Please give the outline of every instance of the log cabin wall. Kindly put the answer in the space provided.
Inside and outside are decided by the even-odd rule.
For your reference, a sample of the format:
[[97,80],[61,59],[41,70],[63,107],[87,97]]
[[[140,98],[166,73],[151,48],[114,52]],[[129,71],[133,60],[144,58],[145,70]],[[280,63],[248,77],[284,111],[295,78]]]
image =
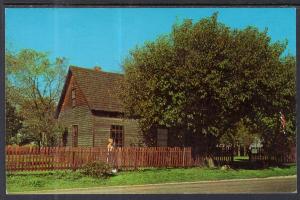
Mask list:
[[[62,105],[61,112],[67,111],[71,109],[73,109],[79,107],[84,107],[88,106],[87,100],[86,99],[83,93],[77,83],[73,75],[70,78],[70,79],[66,92]],[[76,104],[73,108],[72,103],[72,92],[73,88],[75,91],[75,100]]]
[[[72,146],[73,141],[72,132],[72,125],[78,125],[78,146],[93,146],[93,117],[86,100],[80,88],[76,82],[75,77],[71,76],[66,92],[58,119],[68,131],[67,142],[67,146]],[[72,105],[72,89],[75,89],[75,106]]]
[[123,126],[124,133],[123,138],[124,142],[123,143],[124,146],[136,146],[140,143],[142,138],[140,132],[137,121],[135,120],[119,118],[107,117],[95,116],[94,133],[94,138],[95,138],[94,142],[95,146],[100,147],[106,147],[108,139],[111,135],[111,127],[112,125],[116,125]]
[[73,142],[73,125],[78,125],[78,146],[91,146],[106,147],[108,138],[111,136],[111,127],[115,125],[123,126],[123,146],[136,146],[141,144],[142,138],[137,120],[129,119],[124,119],[124,113],[122,103],[119,98],[120,90],[120,84],[122,84],[123,76],[124,75],[113,73],[102,72],[101,70],[95,70],[82,68],[71,66],[68,73],[63,91],[57,108],[56,117],[67,131],[67,146],[72,146]]

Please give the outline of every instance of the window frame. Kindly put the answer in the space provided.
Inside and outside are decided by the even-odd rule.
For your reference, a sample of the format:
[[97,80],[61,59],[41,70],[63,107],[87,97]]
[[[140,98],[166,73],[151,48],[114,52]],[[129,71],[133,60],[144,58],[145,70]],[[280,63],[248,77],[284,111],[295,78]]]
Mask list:
[[113,140],[114,146],[117,147],[124,147],[124,126],[122,125],[111,125],[110,130],[110,138],[114,139]]

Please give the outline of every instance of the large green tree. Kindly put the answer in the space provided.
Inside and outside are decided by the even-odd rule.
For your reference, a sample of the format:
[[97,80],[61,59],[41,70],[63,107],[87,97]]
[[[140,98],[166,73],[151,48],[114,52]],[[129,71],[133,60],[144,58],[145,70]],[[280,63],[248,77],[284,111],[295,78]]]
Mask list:
[[24,141],[34,140],[39,145],[46,146],[55,145],[56,134],[58,127],[54,118],[54,112],[59,99],[61,90],[63,85],[66,72],[66,60],[63,58],[57,58],[53,63],[49,58],[49,54],[42,52],[38,52],[31,49],[24,49],[18,52],[6,51],[5,59],[6,77],[6,97],[9,102],[16,107],[18,112],[23,117],[23,129],[19,132],[23,134]]
[[287,42],[272,42],[266,30],[262,32],[254,27],[248,27],[244,29],[232,29],[217,21],[217,14],[194,23],[188,19],[174,25],[171,33],[160,37],[156,40],[145,44],[132,50],[129,57],[123,63],[125,75],[124,94],[123,98],[128,117],[138,117],[141,126],[145,132],[153,125],[162,125],[168,127],[179,127],[188,130],[194,134],[198,134],[210,137],[218,138],[233,131],[235,125],[242,119],[248,122],[247,126],[256,131],[264,131],[268,130],[268,134],[263,135],[266,139],[274,134],[274,125],[278,118],[277,114],[280,110],[285,114],[288,122],[287,134],[291,136],[295,134],[295,58],[289,55],[284,57],[283,53],[286,48]]

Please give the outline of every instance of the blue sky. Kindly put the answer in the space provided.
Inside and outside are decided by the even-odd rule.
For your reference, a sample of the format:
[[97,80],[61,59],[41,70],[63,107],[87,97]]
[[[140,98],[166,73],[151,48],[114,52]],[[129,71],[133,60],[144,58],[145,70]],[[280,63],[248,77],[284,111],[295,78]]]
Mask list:
[[219,12],[219,21],[233,28],[243,28],[250,25],[258,27],[261,31],[268,27],[268,32],[273,41],[288,39],[289,44],[286,53],[296,54],[296,10],[293,8],[7,8],[5,14],[6,45],[18,51],[23,48],[32,48],[39,51],[45,51],[50,53],[51,58],[62,56],[68,58],[69,64],[91,68],[97,65],[102,67],[104,71],[121,72],[121,68],[122,60],[128,55],[129,51],[137,45],[141,45],[148,40],[154,40],[157,36],[170,32],[171,28],[175,21],[189,18],[195,21],[208,16],[217,11]]

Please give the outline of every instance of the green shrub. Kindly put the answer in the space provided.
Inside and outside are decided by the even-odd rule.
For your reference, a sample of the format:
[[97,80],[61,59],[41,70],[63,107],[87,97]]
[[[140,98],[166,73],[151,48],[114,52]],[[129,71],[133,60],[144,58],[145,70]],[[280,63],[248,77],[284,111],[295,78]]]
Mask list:
[[89,176],[95,177],[98,178],[106,178],[112,175],[112,167],[108,164],[104,162],[91,162],[87,164],[83,166],[84,167],[80,170],[82,174]]

